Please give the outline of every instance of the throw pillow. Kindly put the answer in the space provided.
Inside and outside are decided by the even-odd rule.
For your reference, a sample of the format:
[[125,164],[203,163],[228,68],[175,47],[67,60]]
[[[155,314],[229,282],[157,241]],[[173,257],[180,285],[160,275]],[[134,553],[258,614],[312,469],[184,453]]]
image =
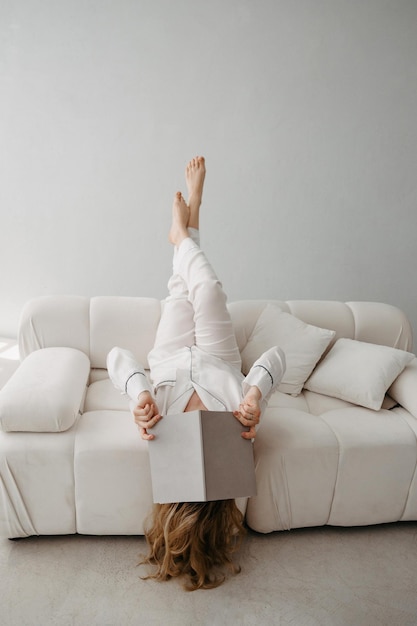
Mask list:
[[411,353],[390,347],[343,338],[338,340],[310,377],[306,383],[305,388],[312,391],[337,398],[378,411],[382,405],[386,391],[407,365],[415,357]]
[[278,389],[282,392],[297,395],[301,392],[304,383],[310,375],[316,364],[334,336],[336,332],[307,324],[289,313],[283,312],[277,305],[268,304],[259,317],[245,347],[242,352],[242,371],[247,374],[255,361],[267,350],[276,345],[282,348],[285,354],[286,362],[286,371]]

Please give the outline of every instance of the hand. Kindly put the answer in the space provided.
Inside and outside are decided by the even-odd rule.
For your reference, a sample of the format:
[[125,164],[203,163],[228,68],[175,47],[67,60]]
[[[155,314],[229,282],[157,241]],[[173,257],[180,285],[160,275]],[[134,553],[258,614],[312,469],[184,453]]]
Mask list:
[[246,439],[252,439],[256,437],[256,433],[255,426],[259,423],[261,411],[260,408],[261,393],[257,386],[252,386],[246,394],[242,402],[239,406],[239,410],[233,412],[234,416],[245,426],[249,427],[249,431],[242,432],[242,437]]
[[137,404],[133,406],[132,411],[135,423],[136,423],[139,429],[142,439],[149,441],[156,437],[152,434],[148,434],[148,429],[152,428],[162,417],[159,413],[158,408],[151,395],[147,390],[139,394]]

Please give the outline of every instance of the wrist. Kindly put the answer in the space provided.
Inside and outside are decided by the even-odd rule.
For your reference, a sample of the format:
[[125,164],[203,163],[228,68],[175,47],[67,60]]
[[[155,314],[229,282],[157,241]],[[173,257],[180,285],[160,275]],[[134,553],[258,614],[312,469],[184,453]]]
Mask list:
[[246,397],[250,397],[253,398],[258,401],[261,400],[262,396],[262,394],[260,390],[257,386],[251,386],[248,391],[246,395]]
[[140,392],[137,397],[139,404],[140,404],[143,402],[148,403],[152,403],[153,401],[153,399],[149,391],[147,390]]

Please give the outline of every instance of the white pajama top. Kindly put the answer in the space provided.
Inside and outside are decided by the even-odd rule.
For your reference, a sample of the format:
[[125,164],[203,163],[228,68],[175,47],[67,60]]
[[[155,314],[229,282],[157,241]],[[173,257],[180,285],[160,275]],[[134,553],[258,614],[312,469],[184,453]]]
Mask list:
[[278,347],[269,348],[254,364],[246,377],[233,365],[205,352],[196,346],[179,348],[171,355],[151,367],[150,378],[153,388],[144,369],[135,359],[130,351],[116,347],[112,349],[107,358],[107,364],[110,378],[117,389],[127,394],[135,404],[139,394],[144,391],[149,391],[154,397],[160,413],[164,415],[183,412],[187,405],[194,391],[196,391],[205,407],[212,411],[236,411],[250,386],[257,386],[262,394],[261,411],[265,408],[269,397],[281,380],[285,370],[285,357],[283,351]]

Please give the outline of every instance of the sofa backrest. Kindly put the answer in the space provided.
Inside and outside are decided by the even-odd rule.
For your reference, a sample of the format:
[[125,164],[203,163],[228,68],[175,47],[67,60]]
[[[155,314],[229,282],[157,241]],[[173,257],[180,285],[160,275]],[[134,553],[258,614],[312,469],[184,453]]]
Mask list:
[[289,301],[267,300],[247,300],[229,303],[229,308],[234,325],[239,348],[243,350],[260,314],[267,304],[272,303],[306,323],[336,331],[332,344],[341,337],[354,339],[365,342],[374,343],[411,351],[413,342],[413,336],[410,322],[403,312],[397,307],[387,304],[375,302],[350,302],[311,300],[293,300]]
[[[92,368],[106,368],[106,355],[115,346],[130,349],[139,361],[147,368],[147,355],[153,345],[163,305],[161,301],[152,298],[140,297],[102,296],[91,298],[76,296],[46,296],[30,300],[23,309],[19,326],[19,346],[22,359],[35,350],[43,348],[64,346],[82,350],[90,359]],[[409,321],[401,310],[391,305],[372,302],[352,302],[297,300],[288,301],[268,300],[246,300],[228,303],[239,348],[243,350],[261,312],[268,303],[273,303],[307,323],[337,331],[334,340],[344,337],[408,350],[412,350],[412,331]]]
[[98,297],[88,298],[76,296],[46,296],[30,300],[23,308],[19,326],[19,350],[22,359],[35,350],[43,348],[65,346],[81,350],[90,358],[91,368],[106,368],[106,356],[113,346],[130,349],[138,360],[147,367],[147,355],[153,345],[161,312],[161,302],[156,299],[143,297]]

